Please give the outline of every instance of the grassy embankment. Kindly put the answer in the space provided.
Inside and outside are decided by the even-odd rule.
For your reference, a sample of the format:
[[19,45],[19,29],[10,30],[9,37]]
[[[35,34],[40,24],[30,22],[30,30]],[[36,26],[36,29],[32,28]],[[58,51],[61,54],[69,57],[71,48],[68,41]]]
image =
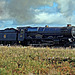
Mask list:
[[60,48],[54,48],[50,49],[49,47],[42,48],[38,47],[39,48],[29,47],[25,47],[19,46],[21,47],[16,46],[12,47],[2,46],[0,48],[0,75],[75,75],[75,49],[71,49],[67,48],[68,49]]

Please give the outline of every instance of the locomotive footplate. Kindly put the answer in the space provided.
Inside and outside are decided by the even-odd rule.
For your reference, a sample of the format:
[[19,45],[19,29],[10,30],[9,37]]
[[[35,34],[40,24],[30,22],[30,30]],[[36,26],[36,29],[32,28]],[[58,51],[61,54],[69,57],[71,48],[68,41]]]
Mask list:
[[52,45],[47,43],[43,43],[41,44],[30,44],[30,46],[39,47],[41,47],[52,46],[53,44]]

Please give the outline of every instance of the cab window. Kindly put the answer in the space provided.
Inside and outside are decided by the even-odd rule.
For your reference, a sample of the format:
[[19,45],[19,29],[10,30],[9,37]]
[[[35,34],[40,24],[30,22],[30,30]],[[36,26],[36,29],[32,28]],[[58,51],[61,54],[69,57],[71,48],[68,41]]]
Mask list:
[[22,28],[21,30],[21,34],[23,34],[24,30]]

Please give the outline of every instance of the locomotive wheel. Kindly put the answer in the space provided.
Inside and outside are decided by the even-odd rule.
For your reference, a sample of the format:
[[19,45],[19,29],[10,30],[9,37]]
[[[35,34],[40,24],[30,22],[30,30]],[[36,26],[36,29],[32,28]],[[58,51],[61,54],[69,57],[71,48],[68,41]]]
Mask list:
[[29,46],[31,41],[29,39],[27,42],[27,46]]

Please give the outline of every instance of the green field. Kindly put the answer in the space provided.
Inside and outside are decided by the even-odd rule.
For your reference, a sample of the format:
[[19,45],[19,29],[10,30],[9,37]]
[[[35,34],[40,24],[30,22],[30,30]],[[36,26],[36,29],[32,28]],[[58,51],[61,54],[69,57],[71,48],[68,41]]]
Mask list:
[[32,47],[28,46],[30,47],[14,46],[10,47],[4,46],[0,46],[0,75],[75,75],[75,49],[65,48],[67,49],[63,48],[54,48],[44,47],[46,48],[39,47],[35,48],[37,47]]

